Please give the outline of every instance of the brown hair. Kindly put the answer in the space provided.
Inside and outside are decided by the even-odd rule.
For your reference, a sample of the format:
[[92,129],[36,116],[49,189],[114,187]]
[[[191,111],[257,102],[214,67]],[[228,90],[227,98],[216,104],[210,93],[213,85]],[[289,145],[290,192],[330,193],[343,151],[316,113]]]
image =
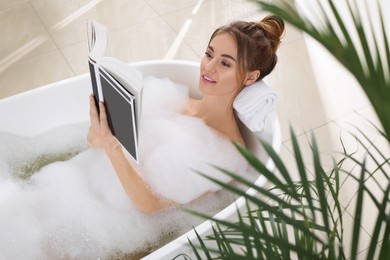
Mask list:
[[252,71],[259,70],[260,74],[259,80],[263,78],[273,70],[277,62],[276,52],[282,40],[280,40],[284,33],[284,22],[279,17],[272,15],[268,15],[259,22],[254,22],[236,21],[217,29],[211,36],[210,41],[216,36],[222,33],[228,33],[232,35],[236,41],[237,45],[237,56],[239,67],[239,79],[242,83],[243,79],[244,73]]

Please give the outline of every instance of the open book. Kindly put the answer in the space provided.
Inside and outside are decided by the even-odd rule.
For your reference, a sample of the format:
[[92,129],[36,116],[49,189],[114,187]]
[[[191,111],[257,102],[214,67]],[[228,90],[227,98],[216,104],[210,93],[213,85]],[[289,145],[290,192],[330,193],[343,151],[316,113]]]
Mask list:
[[105,26],[95,22],[91,22],[90,26],[91,32],[89,36],[89,68],[91,76],[92,88],[97,107],[98,107],[98,101],[104,101],[107,113],[108,122],[113,134],[134,159],[139,163],[138,152],[138,133],[140,121],[140,112],[142,96],[143,76],[139,71],[127,64],[115,58],[105,56],[107,45],[107,30]]

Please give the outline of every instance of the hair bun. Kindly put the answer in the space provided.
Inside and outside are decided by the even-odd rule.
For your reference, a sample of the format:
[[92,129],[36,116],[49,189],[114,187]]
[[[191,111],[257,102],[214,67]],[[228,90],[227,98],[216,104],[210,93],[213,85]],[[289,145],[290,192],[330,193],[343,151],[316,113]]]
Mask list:
[[281,42],[281,38],[283,37],[285,29],[284,21],[280,18],[274,15],[269,15],[265,17],[257,24],[263,30],[265,34],[272,42],[272,47],[275,52],[279,46]]

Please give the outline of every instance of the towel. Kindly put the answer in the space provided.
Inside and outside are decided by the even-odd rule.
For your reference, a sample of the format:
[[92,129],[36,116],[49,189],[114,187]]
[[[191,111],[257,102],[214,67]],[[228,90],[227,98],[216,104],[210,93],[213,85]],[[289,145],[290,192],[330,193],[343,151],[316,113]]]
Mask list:
[[277,96],[275,92],[267,85],[261,80],[250,85],[245,87],[238,95],[235,99],[233,105],[237,115],[242,122],[253,132],[258,132],[263,130],[267,116],[273,109],[276,102]]

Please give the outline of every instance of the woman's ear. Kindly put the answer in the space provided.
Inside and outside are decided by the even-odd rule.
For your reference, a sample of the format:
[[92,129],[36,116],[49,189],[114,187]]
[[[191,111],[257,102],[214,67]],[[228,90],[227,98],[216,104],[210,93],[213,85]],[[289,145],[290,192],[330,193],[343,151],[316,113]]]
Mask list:
[[260,76],[260,71],[258,70],[257,70],[247,73],[247,76],[245,82],[244,86],[245,85],[250,85],[254,83]]

